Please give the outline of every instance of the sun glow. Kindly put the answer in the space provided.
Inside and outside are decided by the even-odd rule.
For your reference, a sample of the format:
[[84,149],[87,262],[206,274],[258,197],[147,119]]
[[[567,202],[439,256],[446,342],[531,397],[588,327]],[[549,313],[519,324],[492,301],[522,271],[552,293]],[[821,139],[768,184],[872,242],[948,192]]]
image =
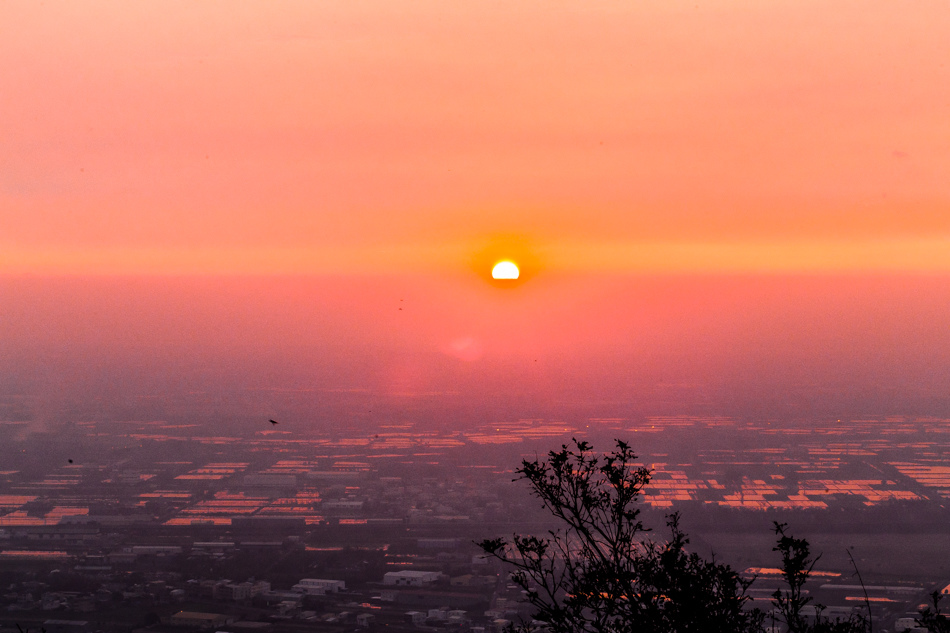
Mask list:
[[507,261],[501,261],[494,266],[492,270],[492,278],[498,280],[515,280],[519,278],[519,269],[513,262]]

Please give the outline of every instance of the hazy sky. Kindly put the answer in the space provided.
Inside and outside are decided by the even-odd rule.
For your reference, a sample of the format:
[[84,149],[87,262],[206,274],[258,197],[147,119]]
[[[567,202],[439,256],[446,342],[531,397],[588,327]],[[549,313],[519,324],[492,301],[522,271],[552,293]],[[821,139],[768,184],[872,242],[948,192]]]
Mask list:
[[0,7],[0,271],[13,273],[380,272],[458,269],[497,235],[517,235],[547,270],[950,270],[950,6],[942,2],[673,2],[309,1],[295,2],[4,2]]
[[[920,401],[950,409],[950,279],[950,7],[946,2],[533,1],[7,2],[0,10],[0,391],[103,399],[186,391],[192,387],[369,389],[388,394],[541,394],[545,398],[716,403],[760,398],[807,409],[836,393],[841,403],[898,409]],[[523,265],[527,281],[503,291],[484,282],[492,261],[506,255]]]

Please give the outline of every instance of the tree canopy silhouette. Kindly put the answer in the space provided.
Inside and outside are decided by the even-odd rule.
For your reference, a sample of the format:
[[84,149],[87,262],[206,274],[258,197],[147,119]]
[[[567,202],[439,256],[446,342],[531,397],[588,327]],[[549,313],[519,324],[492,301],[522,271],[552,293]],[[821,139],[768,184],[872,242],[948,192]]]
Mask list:
[[[629,445],[617,439],[616,450],[599,457],[587,442],[574,440],[574,444],[549,453],[546,460],[524,460],[516,473],[531,486],[532,492],[565,527],[549,531],[546,536],[515,535],[511,541],[501,538],[483,540],[479,545],[487,554],[514,567],[512,580],[524,590],[527,600],[535,609],[534,617],[554,633],[663,633],[682,631],[737,633],[762,631],[763,612],[746,608],[749,583],[728,566],[686,551],[689,540],[680,527],[677,513],[668,516],[669,537],[661,542],[650,538],[636,504],[652,473],[635,463],[636,456]],[[516,630],[529,631],[529,623],[513,625]]]
[[778,538],[777,543],[773,550],[781,553],[782,557],[781,571],[788,589],[777,589],[773,594],[773,602],[787,628],[789,633],[862,633],[871,631],[871,618],[853,613],[847,618],[830,619],[823,615],[824,606],[813,602],[813,598],[804,591],[804,586],[820,555],[812,557],[808,540],[793,537],[787,534],[787,524],[775,522],[775,531]]
[[[627,443],[616,439],[616,449],[601,456],[594,452],[590,444],[574,439],[572,444],[549,452],[546,459],[524,460],[516,473],[531,486],[531,491],[563,526],[542,535],[514,535],[511,540],[503,538],[486,539],[477,544],[489,555],[513,567],[512,580],[522,588],[526,601],[534,608],[535,623],[512,623],[511,630],[529,632],[537,625],[552,633],[751,633],[764,631],[765,614],[758,608],[750,608],[748,590],[753,581],[741,577],[727,565],[687,552],[688,538],[680,528],[678,513],[667,515],[668,538],[656,541],[640,518],[639,499],[652,473],[635,462],[637,458]],[[807,540],[793,537],[784,523],[775,522],[776,546],[772,549],[782,555],[781,570],[786,587],[772,594],[772,617],[790,633],[873,633],[869,602],[868,613],[833,619],[823,616],[824,607],[814,602],[804,587],[820,555],[813,557]],[[950,633],[950,619],[940,608],[941,594],[932,594],[932,607],[923,608],[916,623],[931,633]]]

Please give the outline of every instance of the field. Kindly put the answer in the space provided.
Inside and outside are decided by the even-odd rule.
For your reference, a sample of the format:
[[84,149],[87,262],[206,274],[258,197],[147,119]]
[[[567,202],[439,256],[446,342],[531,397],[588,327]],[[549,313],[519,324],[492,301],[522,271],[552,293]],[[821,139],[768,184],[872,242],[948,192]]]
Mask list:
[[[944,586],[950,582],[950,531],[927,533],[882,533],[878,534],[850,533],[821,534],[815,533],[795,533],[793,528],[793,536],[808,538],[814,554],[821,553],[822,557],[815,569],[842,573],[841,580],[850,579],[854,572],[847,555],[848,547],[865,582],[869,584],[897,583],[901,580]],[[751,567],[777,567],[780,561],[778,553],[772,551],[775,541],[771,533],[758,534],[718,532],[691,533],[691,545],[699,554],[708,555],[711,549],[722,560],[741,570]]]

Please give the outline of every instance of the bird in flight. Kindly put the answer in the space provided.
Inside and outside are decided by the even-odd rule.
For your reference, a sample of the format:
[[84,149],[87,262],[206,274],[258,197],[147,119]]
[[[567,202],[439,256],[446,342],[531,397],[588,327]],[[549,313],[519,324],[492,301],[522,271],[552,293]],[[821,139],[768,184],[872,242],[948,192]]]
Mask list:
[[271,418],[269,421],[272,425],[276,425],[279,423]]

